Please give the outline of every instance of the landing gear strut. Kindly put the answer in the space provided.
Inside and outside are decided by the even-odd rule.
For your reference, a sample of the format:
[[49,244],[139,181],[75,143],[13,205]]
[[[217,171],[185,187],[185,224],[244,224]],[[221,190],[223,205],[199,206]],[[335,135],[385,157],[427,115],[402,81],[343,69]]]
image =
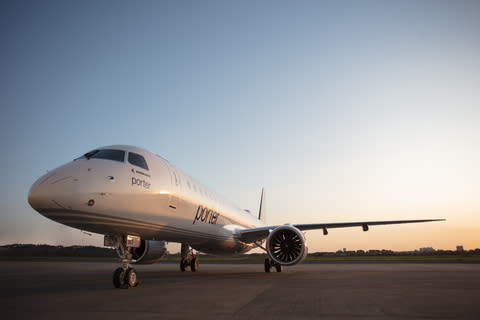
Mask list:
[[132,255],[129,250],[130,249],[127,245],[126,235],[122,237],[117,239],[118,245],[120,249],[122,257],[121,258],[122,266],[116,269],[113,275],[113,283],[116,288],[120,288],[127,289],[131,287],[135,287],[139,285],[135,269],[131,268],[129,264],[131,263]]
[[283,265],[277,263],[268,258],[266,258],[264,263],[265,271],[265,272],[269,273],[274,266],[277,272],[282,272],[283,270]]
[[183,244],[182,242],[181,249],[181,250],[180,271],[185,272],[190,266],[191,271],[194,272],[198,271],[199,267],[199,260],[194,254],[193,249],[187,244]]

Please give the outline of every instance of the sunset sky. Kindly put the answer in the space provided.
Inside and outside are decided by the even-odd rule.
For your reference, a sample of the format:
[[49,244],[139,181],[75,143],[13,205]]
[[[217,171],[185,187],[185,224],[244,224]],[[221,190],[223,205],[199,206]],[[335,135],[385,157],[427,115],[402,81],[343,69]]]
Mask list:
[[40,175],[98,146],[117,144],[137,145],[159,154],[192,176],[244,208],[257,211],[262,186],[267,190],[267,220],[268,224],[443,218],[448,221],[427,224],[373,227],[366,233],[359,228],[330,230],[328,237],[317,231],[306,232],[310,252],[344,249],[380,249],[409,250],[424,247],[454,249],[457,244],[469,249],[480,248],[480,1],[63,1],[0,1],[0,116],[2,181],[0,192],[0,244],[21,243],[42,243],[66,245],[103,244],[103,238],[58,224],[36,213],[27,203],[28,189]]

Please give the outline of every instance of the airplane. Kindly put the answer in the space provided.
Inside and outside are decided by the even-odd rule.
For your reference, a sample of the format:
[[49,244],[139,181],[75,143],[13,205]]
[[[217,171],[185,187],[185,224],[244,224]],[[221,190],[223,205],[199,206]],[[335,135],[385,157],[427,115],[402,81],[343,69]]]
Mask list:
[[180,271],[189,269],[195,273],[199,268],[199,260],[193,249],[201,252],[222,255],[245,253],[254,248],[262,248],[267,254],[264,264],[264,271],[269,272],[273,269],[280,273],[284,266],[290,266],[302,262],[308,254],[304,232],[308,230],[321,229],[326,236],[330,228],[360,227],[367,232],[370,226],[441,221],[445,219],[436,219],[300,224],[269,225],[265,223],[265,197],[262,189],[258,216],[238,207],[177,168],[159,155],[138,147],[123,145],[113,145],[97,148],[72,161],[46,173],[33,184],[29,192],[28,201],[32,208],[49,219],[74,228],[104,235],[104,246],[116,247],[122,264],[113,273],[113,283],[116,288],[129,288],[139,285],[137,274],[130,264],[149,264],[159,261],[166,253],[165,241],[181,243]]

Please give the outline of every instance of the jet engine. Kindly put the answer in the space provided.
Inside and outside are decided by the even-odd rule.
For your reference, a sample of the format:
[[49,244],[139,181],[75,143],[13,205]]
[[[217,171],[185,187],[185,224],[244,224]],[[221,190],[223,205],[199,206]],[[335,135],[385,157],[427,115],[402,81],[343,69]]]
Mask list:
[[274,229],[269,235],[266,244],[267,253],[271,260],[281,265],[294,265],[304,260],[307,254],[306,240],[302,232],[293,226],[289,225],[284,225]]
[[[130,248],[130,252],[132,255],[132,263],[139,264],[153,264],[159,260],[165,255],[166,251],[166,247],[164,241],[145,240],[141,240],[140,247],[136,248]],[[117,247],[117,253],[121,258],[121,253]]]

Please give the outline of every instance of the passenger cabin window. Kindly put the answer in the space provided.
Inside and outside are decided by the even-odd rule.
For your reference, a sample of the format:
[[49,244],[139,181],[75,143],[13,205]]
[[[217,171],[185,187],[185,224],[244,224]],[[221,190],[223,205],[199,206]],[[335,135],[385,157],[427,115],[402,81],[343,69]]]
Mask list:
[[144,157],[143,156],[136,153],[130,152],[129,151],[128,158],[128,162],[133,165],[140,167],[146,170],[150,170],[149,169]]
[[83,155],[80,159],[100,159],[111,160],[115,161],[124,162],[125,155],[125,151],[121,150],[107,149],[102,149],[98,150],[94,150]]

